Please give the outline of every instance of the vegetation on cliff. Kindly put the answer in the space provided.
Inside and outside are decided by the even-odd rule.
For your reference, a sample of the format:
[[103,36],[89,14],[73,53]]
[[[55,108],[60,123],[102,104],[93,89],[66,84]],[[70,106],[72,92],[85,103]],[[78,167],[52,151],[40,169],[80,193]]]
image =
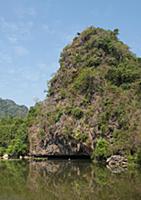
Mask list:
[[[32,108],[29,114],[30,118],[29,129],[30,154],[47,154],[51,152],[54,154],[87,154],[99,158],[105,158],[110,155],[116,154],[127,155],[136,155],[140,148],[141,144],[141,95],[141,59],[131,52],[128,46],[118,39],[118,31],[116,28],[114,31],[106,30],[99,28],[91,27],[80,33],[78,33],[71,43],[64,48],[60,58],[60,68],[50,82],[46,100]],[[67,151],[63,151],[66,147]]]
[[141,141],[141,94],[141,59],[131,52],[128,46],[119,40],[118,35],[118,29],[112,31],[94,27],[90,27],[80,33],[73,39],[72,43],[66,46],[60,56],[60,68],[48,84],[48,89],[47,98],[42,102],[38,103],[30,109],[28,116],[24,119],[8,119],[0,121],[0,151],[10,152],[11,155],[18,155],[25,154],[28,150],[31,155],[85,155],[91,156],[99,160],[104,159],[115,154],[126,156],[130,158],[136,157],[140,163]]

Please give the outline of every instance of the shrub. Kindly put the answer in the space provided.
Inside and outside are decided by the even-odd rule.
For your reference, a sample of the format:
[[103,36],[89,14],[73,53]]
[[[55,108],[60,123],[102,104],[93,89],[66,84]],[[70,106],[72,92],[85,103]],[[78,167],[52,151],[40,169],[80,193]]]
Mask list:
[[81,70],[79,74],[74,83],[74,88],[78,90],[82,93],[91,93],[93,90],[93,82],[95,78],[94,71],[90,68],[86,69]]
[[36,103],[36,105],[35,106],[30,108],[27,118],[27,122],[28,126],[32,125],[33,123],[34,122],[35,122],[37,118],[41,108],[40,107],[40,103]]
[[24,144],[23,141],[18,138],[14,140],[13,141],[11,145],[10,144],[6,152],[10,155],[14,157],[17,157],[21,155],[25,155],[27,152],[27,144]]
[[141,148],[139,148],[137,152],[136,160],[137,164],[141,165]]
[[77,119],[79,119],[83,117],[83,112],[79,107],[75,107],[77,108],[73,108],[71,111],[71,114]]
[[44,129],[41,128],[39,132],[39,136],[41,139],[45,139],[46,134]]
[[96,74],[95,70],[92,68],[87,68],[83,69],[83,67],[80,71],[80,72],[74,81],[73,86],[74,89],[81,94],[85,95],[89,100],[95,92],[101,92],[103,90],[103,86],[100,84],[102,83],[101,78],[100,78],[98,73]]
[[63,114],[63,112],[64,111],[60,110],[56,113],[55,119],[55,123],[57,123],[60,119]]
[[79,129],[75,131],[74,134],[75,139],[76,139],[82,142],[86,142],[86,141],[88,138],[88,134],[86,134],[86,133],[81,131],[81,129],[80,131]]
[[61,99],[65,99],[67,97],[67,93],[65,89],[61,89],[60,91],[60,95]]
[[[124,84],[124,88],[125,88],[125,84],[128,84],[133,82],[139,78],[140,78],[140,69],[138,67],[130,66],[125,65],[127,64],[124,64],[120,65],[118,67],[114,67],[110,69],[109,70],[106,76],[106,78],[112,82],[114,84],[118,86],[122,86],[120,85]],[[129,88],[129,84],[128,87],[126,88]]]
[[109,148],[109,144],[105,139],[101,138],[100,137],[97,141],[96,146],[93,153],[92,158],[99,160],[103,160],[107,158],[108,157],[110,153]]
[[3,147],[0,147],[0,156],[2,156],[4,154],[5,150]]

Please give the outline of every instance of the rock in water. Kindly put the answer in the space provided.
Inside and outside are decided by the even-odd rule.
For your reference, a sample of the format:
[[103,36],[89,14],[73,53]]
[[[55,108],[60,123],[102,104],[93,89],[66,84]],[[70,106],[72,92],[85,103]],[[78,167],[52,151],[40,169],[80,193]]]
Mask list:
[[114,155],[110,157],[106,160],[107,166],[108,170],[109,169],[114,173],[120,173],[124,171],[126,168],[127,170],[128,165],[128,161],[127,158],[126,158],[123,156],[118,155]]
[[9,155],[8,154],[4,154],[3,157],[4,160],[8,160],[9,159]]
[[106,162],[111,168],[118,167],[119,166],[124,168],[127,167],[128,163],[127,165],[128,160],[124,157],[119,155],[114,155],[112,156],[106,160]]

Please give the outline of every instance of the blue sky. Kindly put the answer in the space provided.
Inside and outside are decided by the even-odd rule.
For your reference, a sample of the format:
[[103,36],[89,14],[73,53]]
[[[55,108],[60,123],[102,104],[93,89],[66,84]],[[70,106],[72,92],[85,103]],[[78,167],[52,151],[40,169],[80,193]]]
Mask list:
[[76,34],[77,32],[81,31],[87,27],[92,25],[109,29],[120,28],[120,39],[127,43],[134,52],[139,56],[141,56],[141,1],[139,0],[58,0],[0,0],[0,97],[12,99],[19,104],[23,104],[30,106],[34,104],[37,99],[42,100],[45,96],[44,91],[47,87],[47,82],[57,70],[59,66],[58,62],[60,53],[63,47],[69,43]]

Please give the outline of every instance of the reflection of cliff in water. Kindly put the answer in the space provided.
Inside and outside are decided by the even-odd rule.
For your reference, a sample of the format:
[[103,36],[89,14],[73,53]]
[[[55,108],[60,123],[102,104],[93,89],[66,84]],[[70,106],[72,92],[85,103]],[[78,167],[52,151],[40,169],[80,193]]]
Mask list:
[[0,200],[53,200],[81,200],[86,199],[91,200],[111,200],[115,199],[134,200],[132,199],[141,200],[141,173],[138,171],[127,171],[123,173],[119,174],[113,174],[107,169],[103,167],[96,166],[88,161],[83,161],[77,160],[75,161],[45,161],[39,162],[31,161],[30,163],[21,161],[19,162],[8,161],[4,162],[0,162]]
[[89,199],[104,200],[122,199],[141,199],[141,173],[139,178],[138,172],[127,172],[120,174],[112,174],[109,170],[104,167],[95,166],[91,163],[87,161],[72,161],[68,162],[64,161],[50,161],[46,162],[30,162],[30,172],[28,178],[28,183],[30,187],[31,192],[35,191],[38,195],[41,191],[51,197],[51,199]]
[[[89,195],[88,191],[92,186],[92,189],[94,185],[91,178],[92,174],[91,166],[90,162],[80,161],[71,162],[71,161],[50,161],[46,162],[34,162],[30,163],[30,171],[28,179],[29,183],[28,181],[29,186],[33,186],[34,187],[30,187],[31,191],[35,191],[38,193],[42,186],[42,190],[43,194],[44,192],[48,194],[48,196],[52,197],[52,199],[72,199],[72,197],[75,199],[83,195],[84,200]],[[85,189],[85,192],[81,191],[83,187],[87,188],[87,193]]]

